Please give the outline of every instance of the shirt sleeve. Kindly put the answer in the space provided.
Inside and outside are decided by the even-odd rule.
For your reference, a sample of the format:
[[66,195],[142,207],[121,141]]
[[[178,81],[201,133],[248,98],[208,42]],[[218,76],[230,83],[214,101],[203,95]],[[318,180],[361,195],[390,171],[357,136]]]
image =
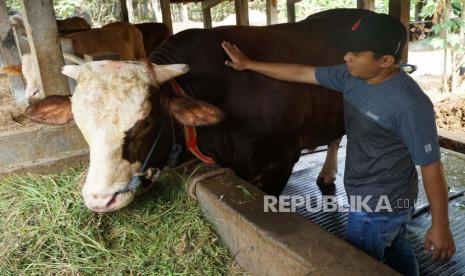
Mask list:
[[412,107],[407,109],[401,114],[399,124],[399,133],[407,148],[412,158],[413,162],[417,165],[427,165],[432,163],[441,159],[440,150],[435,119],[435,115],[433,106],[431,102],[427,103],[428,104]]
[[317,67],[315,71],[315,77],[319,84],[329,89],[341,92],[344,92],[345,83],[349,80],[351,76],[345,64],[340,64],[340,65],[320,67]]

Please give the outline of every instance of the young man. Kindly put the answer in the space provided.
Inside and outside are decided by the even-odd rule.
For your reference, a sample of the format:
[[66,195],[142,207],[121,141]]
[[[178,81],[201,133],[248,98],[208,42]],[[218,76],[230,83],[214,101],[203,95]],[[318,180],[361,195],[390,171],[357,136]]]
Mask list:
[[[330,34],[329,38],[333,45],[346,53],[344,57],[345,64],[316,68],[308,65],[267,63],[251,60],[234,45],[223,41],[222,46],[230,58],[225,64],[237,70],[251,70],[280,80],[321,85],[333,90],[339,91],[343,94],[347,144],[346,164],[344,182],[351,206],[348,218],[346,237],[348,241],[380,260],[385,258],[390,266],[405,275],[418,275],[418,266],[414,252],[407,239],[405,226],[411,219],[418,190],[418,177],[415,165],[420,165],[425,188],[431,208],[432,224],[426,235],[424,247],[426,252],[433,251],[432,260],[447,261],[455,252],[455,246],[449,226],[447,185],[440,157],[434,111],[432,103],[413,79],[400,70],[399,63],[407,35],[405,27],[395,18],[385,14],[368,14],[355,23],[349,31]],[[376,210],[380,201],[389,205],[388,209]],[[368,204],[354,207],[356,197]]]

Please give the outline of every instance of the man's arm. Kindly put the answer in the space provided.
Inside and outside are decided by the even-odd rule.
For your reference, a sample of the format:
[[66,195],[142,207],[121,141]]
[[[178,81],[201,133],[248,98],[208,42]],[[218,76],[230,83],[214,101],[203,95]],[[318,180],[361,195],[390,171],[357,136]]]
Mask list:
[[425,239],[425,252],[433,251],[432,261],[445,261],[450,259],[455,253],[455,246],[451,231],[450,230],[448,216],[448,197],[447,184],[441,160],[428,165],[421,166],[421,170],[425,189],[428,199],[432,216],[432,226],[427,232]]
[[226,65],[240,71],[247,70],[254,71],[267,76],[273,78],[285,81],[306,83],[313,84],[319,84],[316,79],[315,74],[315,67],[305,65],[297,64],[274,63],[254,61],[249,58],[244,54],[240,50],[237,46],[228,42],[223,42],[221,45],[232,61],[225,61],[225,65]]

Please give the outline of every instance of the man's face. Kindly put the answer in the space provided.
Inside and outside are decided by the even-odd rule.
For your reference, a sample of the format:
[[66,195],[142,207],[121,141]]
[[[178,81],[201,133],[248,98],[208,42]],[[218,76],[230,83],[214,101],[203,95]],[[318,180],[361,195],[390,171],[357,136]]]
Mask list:
[[383,62],[383,58],[377,59],[374,58],[374,53],[370,51],[364,51],[360,52],[347,52],[344,57],[347,67],[352,76],[361,78],[366,79],[374,77],[378,75],[381,71]]

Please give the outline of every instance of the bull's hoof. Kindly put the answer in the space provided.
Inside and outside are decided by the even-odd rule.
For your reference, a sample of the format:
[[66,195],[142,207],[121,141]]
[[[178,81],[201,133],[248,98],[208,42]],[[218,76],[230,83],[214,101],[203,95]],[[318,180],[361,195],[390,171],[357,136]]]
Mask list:
[[326,180],[325,177],[319,175],[316,182],[323,196],[324,195],[334,195],[336,190],[336,186],[334,183],[335,179],[336,179],[335,177],[331,178],[331,181],[329,182],[324,181]]

